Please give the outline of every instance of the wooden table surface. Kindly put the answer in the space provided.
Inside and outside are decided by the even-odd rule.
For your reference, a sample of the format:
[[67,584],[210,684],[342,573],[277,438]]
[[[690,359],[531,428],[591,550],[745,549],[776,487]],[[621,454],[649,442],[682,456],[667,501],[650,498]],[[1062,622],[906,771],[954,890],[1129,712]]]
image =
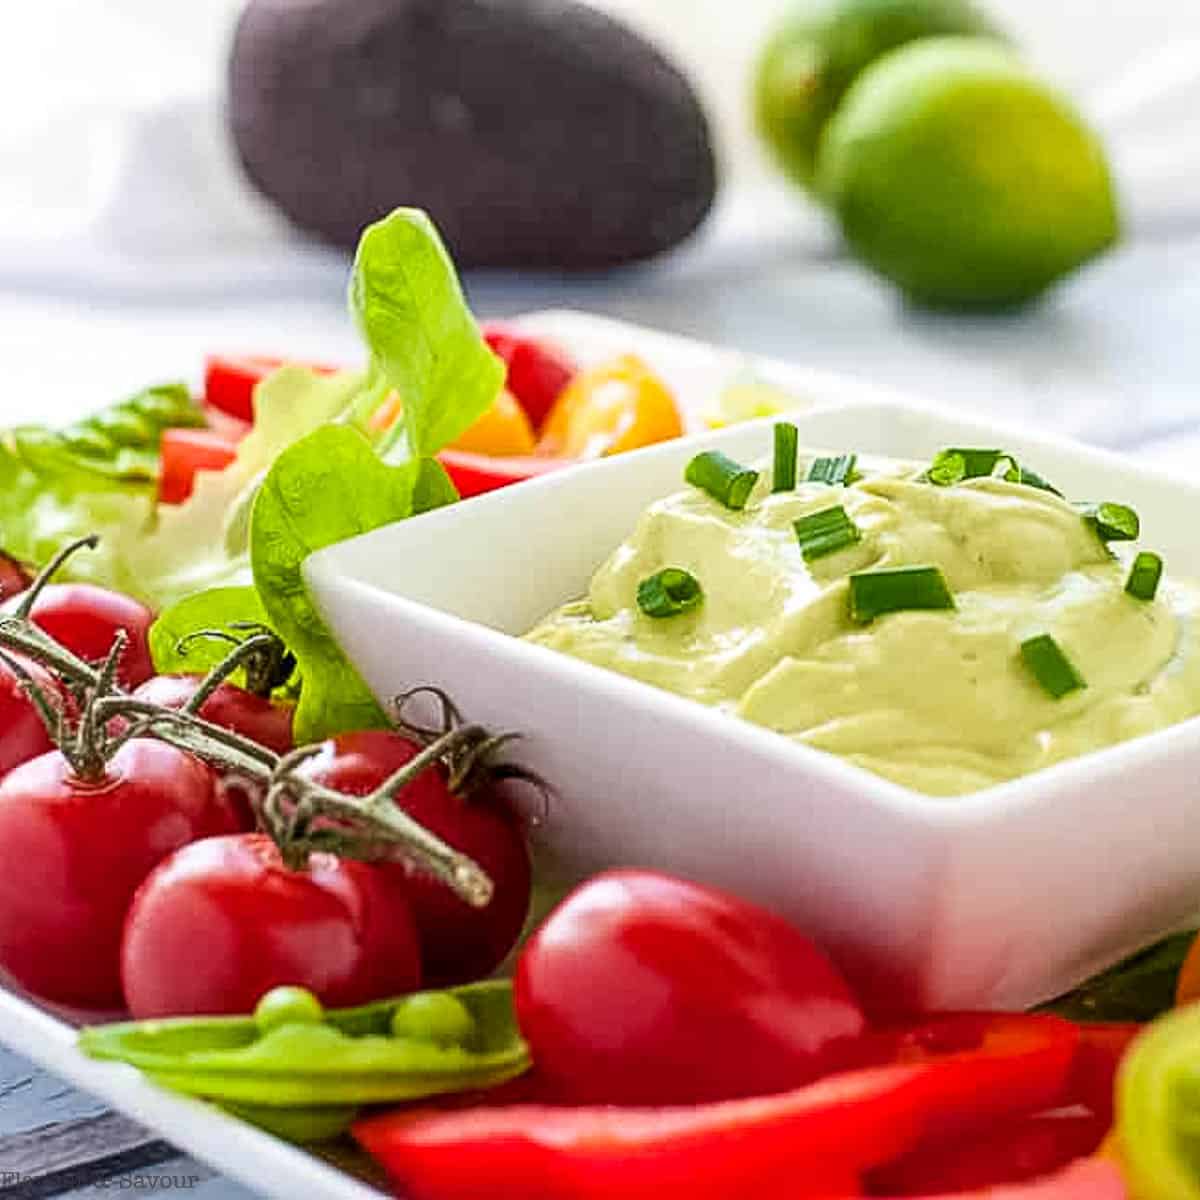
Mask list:
[[[1184,231],[1129,247],[1097,267],[1036,311],[1004,317],[957,318],[908,310],[855,266],[820,253],[766,242],[740,253],[726,245],[702,256],[686,256],[658,271],[638,271],[606,280],[533,281],[494,276],[469,281],[478,311],[500,313],[564,304],[625,317],[756,351],[882,380],[944,402],[1012,420],[1029,421],[1107,445],[1154,456],[1185,470],[1200,468],[1200,235]],[[26,419],[54,410],[64,416],[160,374],[174,375],[197,364],[204,351],[218,347],[288,349],[313,358],[349,354],[354,343],[344,311],[340,279],[310,295],[270,301],[233,298],[172,310],[161,305],[0,292],[0,344],[5,352],[6,385],[0,396],[0,419]],[[250,1194],[31,1065],[16,1050],[0,1050],[0,1199],[114,1194],[177,1189],[208,1200],[241,1200]],[[61,361],[63,329],[70,327],[73,369],[67,377],[47,365]]]

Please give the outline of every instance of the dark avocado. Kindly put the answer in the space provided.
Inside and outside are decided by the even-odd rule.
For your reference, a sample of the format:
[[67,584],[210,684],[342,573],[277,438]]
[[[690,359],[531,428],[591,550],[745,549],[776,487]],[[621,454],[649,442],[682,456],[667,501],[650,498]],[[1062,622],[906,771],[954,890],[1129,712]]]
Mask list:
[[702,222],[715,198],[716,170],[707,121],[690,83],[655,48],[619,22],[575,0],[251,0],[237,26],[230,67],[229,121],[239,154],[251,179],[296,225],[342,247],[354,247],[362,227],[402,203],[428,209],[461,265],[588,270],[648,258],[678,244]]

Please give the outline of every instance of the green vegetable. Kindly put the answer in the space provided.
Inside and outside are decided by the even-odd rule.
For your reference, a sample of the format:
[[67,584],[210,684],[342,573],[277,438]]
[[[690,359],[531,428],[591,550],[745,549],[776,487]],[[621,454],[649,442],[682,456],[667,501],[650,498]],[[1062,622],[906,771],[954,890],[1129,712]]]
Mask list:
[[858,624],[867,624],[882,615],[901,611],[924,610],[952,610],[955,606],[952,595],[940,570],[932,566],[889,568],[853,574],[849,577],[851,618]]
[[1126,592],[1137,599],[1151,602],[1155,597],[1162,578],[1164,566],[1162,558],[1158,554],[1151,552],[1139,552],[1133,563],[1125,587]]
[[367,685],[352,667],[310,599],[301,570],[307,557],[321,548],[457,500],[457,494],[436,459],[416,459],[396,468],[381,462],[362,433],[347,427],[330,426],[314,432],[278,457],[259,489],[251,521],[251,554],[255,584],[269,623],[296,657],[303,684],[294,720],[297,745],[314,742],[341,732],[386,726],[387,720]]
[[772,490],[776,493],[792,491],[796,488],[797,472],[798,442],[799,435],[797,427],[791,423],[781,422],[774,426],[774,456],[772,482]]
[[1123,1173],[1130,1186],[1130,1195],[1142,1200],[1197,1200],[1200,1196],[1200,1057],[1200,1005],[1190,1005],[1158,1019],[1131,1045],[1118,1076],[1116,1098],[1116,1128]]
[[238,637],[246,636],[244,626],[269,627],[266,614],[255,588],[248,587],[218,588],[195,593],[161,613],[150,630],[149,645],[156,670],[162,674],[206,674],[226,657],[231,646],[218,640],[196,638],[184,644],[186,638],[201,631],[219,631]]
[[[490,981],[438,993],[417,994],[353,1009],[322,1012],[319,1003],[301,989],[287,988],[268,994],[251,1017],[169,1019],[84,1028],[79,1035],[80,1049],[93,1058],[130,1063],[164,1086],[219,1103],[286,1136],[301,1140],[334,1136],[346,1128],[362,1104],[397,1103],[429,1096],[490,1087],[525,1073],[530,1064],[528,1049],[517,1028],[508,981]],[[410,1015],[424,1010],[428,1019],[424,1026]],[[404,1034],[392,1032],[398,1021]]]
[[847,454],[834,457],[816,458],[810,466],[807,477],[808,482],[819,482],[834,486],[845,486],[853,482],[857,477],[857,454]]
[[1140,534],[1140,520],[1136,511],[1126,505],[1108,502],[1097,504],[1087,504],[1078,506],[1086,523],[1092,528],[1103,542],[1136,540]]
[[1046,693],[1057,700],[1086,687],[1086,683],[1065,653],[1050,634],[1042,634],[1024,641],[1020,648],[1020,658]]
[[947,448],[938,453],[924,477],[935,486],[952,486],[968,479],[993,477],[999,465],[1004,465],[1005,469],[1000,477],[1009,482],[1022,484],[1061,495],[1056,489],[1039,475],[1020,464],[1013,455],[1000,450],[971,448]]
[[687,571],[677,568],[667,568],[639,582],[637,593],[637,603],[642,612],[653,618],[663,618],[672,617],[697,608],[703,602],[703,590],[698,580]]
[[1180,969],[1197,935],[1195,931],[1173,935],[1130,957],[1066,995],[1045,1006],[1045,1010],[1079,1022],[1147,1022],[1173,1007]]
[[759,477],[759,473],[741,465],[719,451],[701,452],[690,461],[685,471],[685,481],[704,491],[725,507],[735,511],[743,509]]
[[804,517],[794,523],[794,530],[805,561],[812,561],[839,551],[860,542],[862,538],[862,532],[840,505]]
[[457,438],[491,406],[504,384],[505,368],[482,339],[465,300],[454,267],[433,224],[423,211],[401,208],[367,228],[358,245],[350,287],[350,305],[371,357],[368,387],[385,392],[394,389],[403,400],[403,424],[398,423],[392,436],[405,441],[398,458],[432,456]]

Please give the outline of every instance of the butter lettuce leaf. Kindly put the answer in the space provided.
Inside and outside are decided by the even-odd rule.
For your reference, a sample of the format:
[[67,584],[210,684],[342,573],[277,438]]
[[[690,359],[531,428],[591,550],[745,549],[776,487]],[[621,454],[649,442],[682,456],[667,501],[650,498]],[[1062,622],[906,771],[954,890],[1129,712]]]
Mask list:
[[265,610],[254,586],[209,589],[195,593],[160,613],[149,632],[149,646],[155,669],[162,674],[205,674],[224,660],[231,648],[230,644],[217,639],[196,639],[183,646],[188,636],[204,631],[222,632],[241,639],[247,635],[240,625],[252,625],[270,628]]
[[457,494],[436,459],[414,459],[397,467],[383,463],[362,433],[348,426],[329,426],[310,435],[279,456],[258,493],[251,520],[251,552],[255,584],[268,621],[296,657],[303,684],[295,718],[295,736],[299,745],[351,730],[385,727],[388,721],[368,687],[348,661],[309,596],[302,572],[304,561],[318,549],[457,500]]

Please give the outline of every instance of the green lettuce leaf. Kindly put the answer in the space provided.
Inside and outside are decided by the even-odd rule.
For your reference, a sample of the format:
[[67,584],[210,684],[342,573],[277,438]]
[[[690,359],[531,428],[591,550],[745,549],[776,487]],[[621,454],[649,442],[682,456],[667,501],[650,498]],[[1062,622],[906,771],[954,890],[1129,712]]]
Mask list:
[[403,401],[403,420],[380,451],[395,459],[431,456],[454,441],[490,407],[503,386],[506,368],[487,346],[466,303],[457,274],[437,231],[425,212],[401,208],[367,228],[357,249],[350,285],[350,305],[358,327],[370,351],[370,382],[378,390],[394,389]]
[[279,456],[257,495],[251,525],[251,551],[255,581],[268,621],[296,657],[303,684],[294,722],[297,744],[317,741],[339,732],[386,726],[386,718],[368,687],[346,659],[309,596],[302,573],[303,564],[310,554],[324,547],[456,500],[457,494],[436,459],[416,459],[397,467],[384,464],[359,430],[331,425],[310,435]]
[[195,593],[162,612],[152,626],[149,635],[149,646],[156,671],[163,674],[205,674],[222,661],[230,651],[230,645],[219,640],[196,639],[181,649],[181,644],[189,635],[208,630],[244,637],[245,633],[236,627],[245,624],[270,627],[266,612],[254,586],[228,588],[217,588]]

